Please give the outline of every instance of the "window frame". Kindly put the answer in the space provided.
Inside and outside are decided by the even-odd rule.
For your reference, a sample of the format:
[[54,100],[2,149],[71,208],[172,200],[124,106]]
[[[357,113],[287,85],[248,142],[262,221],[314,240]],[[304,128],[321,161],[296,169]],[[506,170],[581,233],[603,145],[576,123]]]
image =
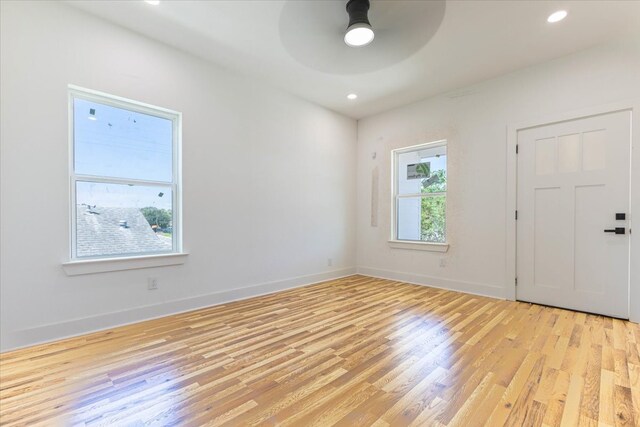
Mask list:
[[[448,184],[445,192],[423,193],[398,194],[399,180],[399,155],[406,153],[428,149],[442,147],[447,147],[447,157],[445,163],[448,177],[448,141],[445,139],[395,149],[391,151],[391,232],[389,243],[392,248],[403,249],[414,249],[441,252],[445,252],[449,249],[448,236],[448,204],[447,202]],[[414,198],[435,197],[438,196],[445,196],[445,242],[431,242],[427,241],[398,239],[398,207],[400,199],[405,198]]]
[[[175,111],[106,93],[88,89],[73,85],[68,85],[68,94],[69,160],[70,239],[69,254],[70,263],[75,263],[110,260],[127,260],[140,258],[159,257],[170,255],[182,255],[182,181],[181,158],[181,133],[182,116],[180,112]],[[75,170],[74,100],[81,99],[100,103],[104,105],[171,120],[172,124],[172,182],[77,174]],[[132,185],[171,188],[172,192],[172,249],[167,251],[101,255],[97,256],[77,256],[77,222],[76,191],[78,182],[90,182],[125,185]]]

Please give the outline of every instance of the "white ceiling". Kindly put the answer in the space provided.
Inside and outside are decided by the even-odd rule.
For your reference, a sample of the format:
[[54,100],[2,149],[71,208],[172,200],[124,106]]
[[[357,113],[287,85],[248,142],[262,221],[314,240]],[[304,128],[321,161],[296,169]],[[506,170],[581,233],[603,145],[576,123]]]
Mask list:
[[[447,92],[521,68],[572,53],[614,38],[640,34],[640,1],[429,1],[373,0],[369,16],[376,33],[375,41],[369,46],[355,49],[346,47],[342,39],[347,22],[344,0],[232,1],[161,1],[157,7],[136,0],[132,1],[69,1],[76,7],[230,69],[262,80],[311,101],[354,118],[364,117],[437,94]],[[546,23],[547,15],[560,8],[570,12],[564,21],[554,24]],[[345,97],[350,91],[358,94],[358,100],[350,101]]]

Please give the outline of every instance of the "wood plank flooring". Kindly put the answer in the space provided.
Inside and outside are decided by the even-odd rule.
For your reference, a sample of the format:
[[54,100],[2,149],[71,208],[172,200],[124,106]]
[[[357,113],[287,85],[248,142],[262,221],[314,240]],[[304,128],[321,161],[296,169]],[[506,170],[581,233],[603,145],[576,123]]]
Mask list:
[[534,305],[504,301],[362,276],[351,277],[127,326],[0,355],[0,423],[4,425],[163,425],[200,426],[204,425],[365,426],[640,426],[640,326],[625,321]]

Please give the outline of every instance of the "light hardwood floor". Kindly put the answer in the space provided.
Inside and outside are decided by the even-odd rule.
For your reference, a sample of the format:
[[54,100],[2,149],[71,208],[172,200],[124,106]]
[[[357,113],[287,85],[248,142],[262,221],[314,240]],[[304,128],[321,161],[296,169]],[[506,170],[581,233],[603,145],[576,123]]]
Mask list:
[[374,426],[432,425],[595,426],[640,425],[640,326],[625,321],[534,305],[504,301],[368,277],[356,276],[163,318],[0,355],[0,423],[7,425],[221,425]]

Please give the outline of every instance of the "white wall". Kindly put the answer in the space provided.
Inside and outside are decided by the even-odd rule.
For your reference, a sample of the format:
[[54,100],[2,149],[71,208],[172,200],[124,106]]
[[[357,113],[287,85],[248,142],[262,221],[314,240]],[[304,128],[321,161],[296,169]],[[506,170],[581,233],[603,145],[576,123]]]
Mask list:
[[[65,5],[47,2],[2,2],[1,17],[1,294],[1,346],[3,350],[119,324],[344,275],[355,271],[355,190],[356,122],[347,118],[206,63],[198,59],[85,14]],[[184,249],[190,253],[186,265],[68,277],[60,266],[69,256],[69,218],[67,84],[75,84],[183,112]],[[151,292],[145,288],[148,276],[159,277],[159,290]]]
[[[507,185],[507,125],[615,102],[640,99],[640,41],[599,47],[369,118],[356,122],[232,73],[61,4],[45,2],[0,2],[1,6],[1,153],[0,342],[2,350],[348,274],[357,268],[363,273],[501,297],[507,295],[506,191]],[[186,265],[69,277],[61,268],[69,253],[67,85],[71,83],[183,112],[184,248],[190,253]],[[447,254],[390,248],[390,150],[440,139],[448,139],[448,239],[451,247]],[[379,173],[377,226],[371,226],[372,172]],[[640,279],[640,249],[632,254],[632,277]],[[146,278],[159,277],[160,290],[146,291]],[[640,149],[634,150],[633,170],[640,171]],[[634,173],[634,195],[640,187],[640,173]],[[633,310],[640,313],[640,297],[632,298]],[[640,197],[634,197],[632,210],[640,213]],[[259,163],[255,169],[239,168],[242,163]],[[633,246],[640,248],[640,233],[635,233]],[[638,148],[640,132],[635,132],[633,144]],[[636,111],[633,126],[640,127]]]
[[[508,256],[506,247],[507,129],[509,125],[626,100],[637,106],[640,98],[640,41],[636,39],[602,46],[526,69],[480,84],[360,120],[358,126],[358,269],[362,273],[501,297],[508,296],[507,281]],[[391,203],[390,150],[441,139],[448,139],[448,239],[451,246],[447,254],[389,248]],[[632,255],[632,317],[640,321],[640,232],[632,236],[632,246],[638,248]],[[640,132],[634,132],[633,187],[633,211],[640,213]],[[372,170],[379,169],[378,227],[371,227]],[[634,126],[639,127],[639,111],[635,111]],[[445,259],[446,266],[440,267],[440,259]]]

